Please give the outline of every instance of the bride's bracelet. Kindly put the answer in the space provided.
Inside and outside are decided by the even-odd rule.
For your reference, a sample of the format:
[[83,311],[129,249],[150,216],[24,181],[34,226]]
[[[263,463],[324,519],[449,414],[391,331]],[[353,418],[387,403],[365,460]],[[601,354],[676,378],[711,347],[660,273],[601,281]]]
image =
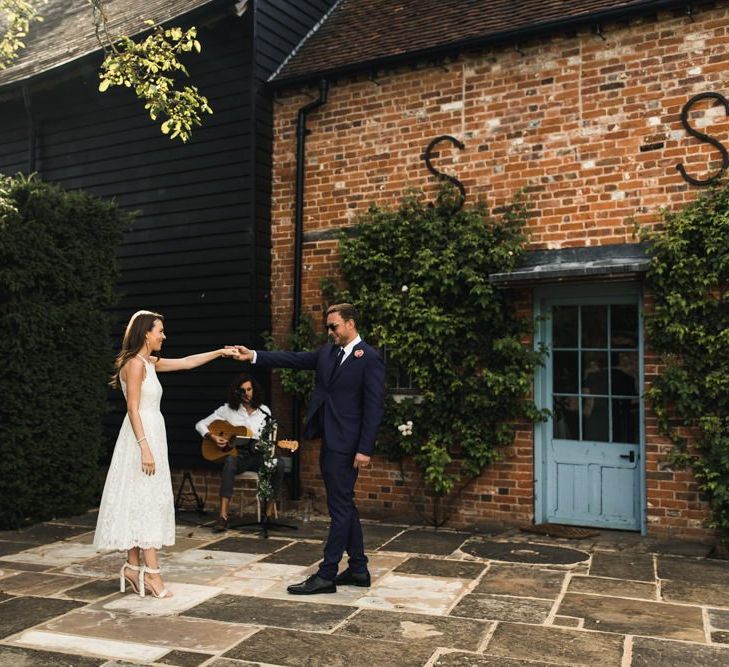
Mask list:
[[143,437],[137,440],[137,444],[139,444],[143,441],[147,440],[146,436],[143,436]]

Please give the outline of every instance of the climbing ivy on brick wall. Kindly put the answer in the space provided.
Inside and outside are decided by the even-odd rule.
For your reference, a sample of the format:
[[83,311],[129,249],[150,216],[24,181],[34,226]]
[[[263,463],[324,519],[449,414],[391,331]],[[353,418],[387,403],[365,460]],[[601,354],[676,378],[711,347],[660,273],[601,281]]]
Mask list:
[[716,528],[722,542],[729,542],[729,201],[729,187],[725,183],[704,192],[693,202],[674,212],[663,211],[663,225],[655,230],[644,231],[643,237],[650,243],[651,260],[647,282],[655,297],[655,309],[646,315],[646,331],[649,345],[660,355],[663,367],[647,394],[657,413],[660,430],[674,442],[673,464],[691,468],[701,490],[710,501],[712,527]]
[[379,451],[395,459],[411,455],[422,471],[426,484],[436,496],[447,495],[460,481],[479,475],[486,466],[499,459],[503,448],[513,443],[515,423],[540,419],[542,415],[529,397],[540,354],[522,343],[530,323],[517,317],[509,293],[497,289],[489,282],[489,274],[508,271],[516,267],[525,245],[524,225],[529,213],[523,201],[517,200],[493,216],[481,205],[467,205],[457,212],[457,193],[444,189],[434,204],[428,203],[422,193],[412,192],[394,209],[372,207],[359,220],[354,234],[343,237],[340,243],[342,272],[347,288],[333,298],[351,300],[363,313],[362,328],[370,341],[386,350],[389,377],[397,369],[408,375],[417,395],[397,401],[391,395],[378,441]]

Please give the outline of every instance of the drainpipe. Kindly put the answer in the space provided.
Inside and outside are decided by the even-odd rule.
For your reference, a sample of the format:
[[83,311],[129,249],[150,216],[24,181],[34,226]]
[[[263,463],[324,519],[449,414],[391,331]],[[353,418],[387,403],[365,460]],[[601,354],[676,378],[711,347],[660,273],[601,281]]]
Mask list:
[[[297,137],[295,194],[295,207],[294,270],[292,331],[296,331],[301,316],[302,286],[303,223],[305,166],[305,140],[310,131],[306,128],[306,120],[309,113],[326,103],[329,85],[327,79],[321,79],[319,86],[319,97],[300,108],[298,112],[296,137]],[[300,496],[300,458],[297,454],[293,459],[292,499],[298,500]],[[300,423],[301,401],[295,397],[292,403],[292,417],[294,436],[294,440],[300,440],[301,432]]]
[[301,313],[303,230],[304,189],[305,169],[305,146],[306,136],[311,132],[306,127],[306,120],[309,113],[326,103],[329,85],[327,79],[322,79],[319,85],[319,98],[310,102],[299,109],[297,123],[297,142],[296,165],[295,200],[294,281],[293,327],[294,331],[298,325]]
[[28,165],[27,170],[29,175],[35,172],[36,164],[36,127],[32,107],[32,102],[30,92],[27,85],[23,85],[22,90],[23,98],[26,114],[28,129]]

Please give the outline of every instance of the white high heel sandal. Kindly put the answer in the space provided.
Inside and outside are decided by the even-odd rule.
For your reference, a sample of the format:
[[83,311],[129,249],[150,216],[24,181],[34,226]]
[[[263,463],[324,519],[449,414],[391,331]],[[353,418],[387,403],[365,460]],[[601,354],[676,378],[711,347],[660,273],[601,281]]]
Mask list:
[[[120,569],[120,592],[125,594],[126,584],[128,583],[134,592],[142,596],[144,595],[143,589],[143,585],[140,585],[140,580],[142,577],[142,567],[125,562]],[[138,576],[137,582],[125,575],[125,570],[127,568],[133,571],[141,573]]]
[[[147,586],[145,585],[144,578],[145,573],[156,574],[160,574],[161,569],[157,568],[157,569],[150,568],[142,565],[140,577],[140,596],[145,597]],[[150,586],[149,591],[155,598],[167,598],[172,597],[172,593],[165,587],[158,593],[153,590]]]

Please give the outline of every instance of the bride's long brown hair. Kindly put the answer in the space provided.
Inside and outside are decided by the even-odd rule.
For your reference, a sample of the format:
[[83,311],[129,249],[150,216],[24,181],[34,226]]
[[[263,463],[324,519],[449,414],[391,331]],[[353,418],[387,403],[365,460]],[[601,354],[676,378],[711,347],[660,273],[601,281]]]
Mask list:
[[147,332],[152,330],[156,320],[164,321],[163,315],[155,312],[144,310],[140,310],[133,314],[128,323],[123,338],[121,350],[117,356],[115,362],[115,370],[109,381],[109,385],[114,388],[119,388],[119,378],[120,372],[126,363],[137,354],[145,342],[145,336]]

